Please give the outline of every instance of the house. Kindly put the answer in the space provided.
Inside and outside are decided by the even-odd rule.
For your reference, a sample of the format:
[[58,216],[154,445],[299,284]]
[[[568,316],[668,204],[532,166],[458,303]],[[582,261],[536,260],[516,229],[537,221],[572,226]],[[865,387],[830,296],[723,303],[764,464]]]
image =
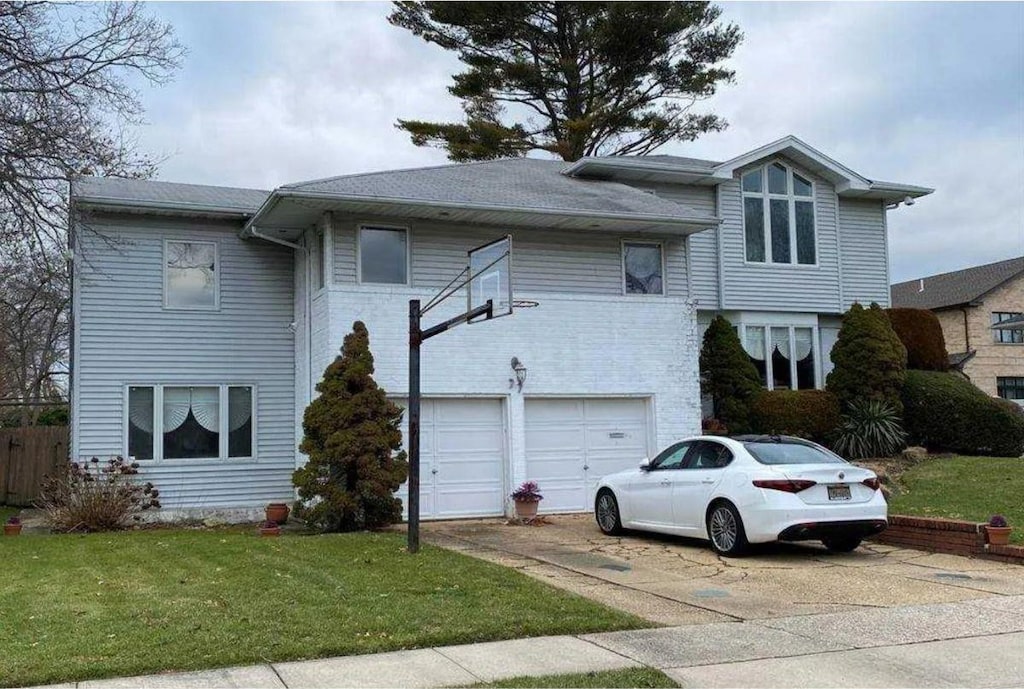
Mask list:
[[894,284],[890,290],[893,306],[929,309],[934,311],[940,322],[952,366],[963,373],[987,394],[1017,401],[1024,406],[1024,256],[993,263]]
[[[792,136],[723,162],[667,156],[587,158],[576,162],[518,159],[342,176],[281,186],[271,192],[151,181],[82,177],[72,187],[74,233],[72,451],[74,458],[120,454],[134,457],[170,508],[251,508],[293,496],[290,476],[304,458],[298,453],[302,414],[322,373],[356,319],[368,324],[379,383],[399,402],[407,392],[408,300],[428,300],[466,267],[467,250],[511,233],[515,298],[540,302],[507,318],[460,327],[422,346],[422,513],[427,518],[502,514],[511,488],[527,478],[539,481],[549,511],[589,510],[599,476],[628,467],[701,426],[698,361],[702,329],[719,312],[735,323],[768,388],[821,388],[843,311],[855,301],[889,303],[886,211],[931,189],[867,179]],[[465,296],[449,300],[430,313],[426,326],[462,312]],[[510,362],[515,358],[526,377],[520,388]]]

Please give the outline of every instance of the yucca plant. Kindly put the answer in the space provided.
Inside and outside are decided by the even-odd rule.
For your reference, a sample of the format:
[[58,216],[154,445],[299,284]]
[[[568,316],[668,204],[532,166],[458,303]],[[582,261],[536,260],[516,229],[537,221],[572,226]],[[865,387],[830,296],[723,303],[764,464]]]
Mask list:
[[892,456],[905,446],[907,436],[902,427],[900,417],[894,405],[886,401],[861,399],[851,402],[839,425],[837,438],[832,449],[847,459],[859,459]]

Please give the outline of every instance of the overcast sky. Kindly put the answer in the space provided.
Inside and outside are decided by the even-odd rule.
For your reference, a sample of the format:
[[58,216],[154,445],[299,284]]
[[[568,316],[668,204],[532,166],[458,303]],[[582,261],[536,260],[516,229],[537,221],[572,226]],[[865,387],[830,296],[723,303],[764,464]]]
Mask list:
[[[889,214],[892,278],[898,281],[1024,254],[1024,3],[724,3],[724,18],[739,24],[746,36],[731,62],[738,80],[702,106],[728,119],[729,129],[691,143],[666,146],[658,152],[723,160],[791,133],[869,178],[931,186],[937,193]],[[265,188],[326,175],[446,163],[443,151],[414,147],[393,125],[396,118],[458,119],[460,106],[445,90],[459,64],[452,55],[386,23],[389,6],[383,3],[163,3],[150,5],[151,12],[171,22],[191,54],[172,85],[143,91],[149,124],[137,134],[144,151],[168,157],[158,177],[164,180]]]

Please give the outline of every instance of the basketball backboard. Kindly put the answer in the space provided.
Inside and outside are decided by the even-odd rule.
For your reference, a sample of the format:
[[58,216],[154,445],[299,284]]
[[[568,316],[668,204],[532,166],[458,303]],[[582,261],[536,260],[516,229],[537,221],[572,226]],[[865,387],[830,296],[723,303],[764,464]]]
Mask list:
[[[492,301],[492,318],[502,316],[511,315],[513,310],[511,265],[512,243],[511,234],[502,238],[469,251],[468,311],[486,304],[488,300]],[[486,320],[486,316],[470,321]]]

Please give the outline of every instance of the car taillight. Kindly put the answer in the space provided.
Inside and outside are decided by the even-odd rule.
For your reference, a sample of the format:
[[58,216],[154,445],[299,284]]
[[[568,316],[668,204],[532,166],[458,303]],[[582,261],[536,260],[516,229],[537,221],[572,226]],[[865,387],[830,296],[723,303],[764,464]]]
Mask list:
[[872,477],[862,481],[863,485],[867,486],[873,490],[878,490],[880,487],[880,480],[876,477]]
[[772,479],[768,480],[754,480],[753,483],[756,487],[782,491],[792,493],[797,493],[816,485],[816,482],[811,480]]

